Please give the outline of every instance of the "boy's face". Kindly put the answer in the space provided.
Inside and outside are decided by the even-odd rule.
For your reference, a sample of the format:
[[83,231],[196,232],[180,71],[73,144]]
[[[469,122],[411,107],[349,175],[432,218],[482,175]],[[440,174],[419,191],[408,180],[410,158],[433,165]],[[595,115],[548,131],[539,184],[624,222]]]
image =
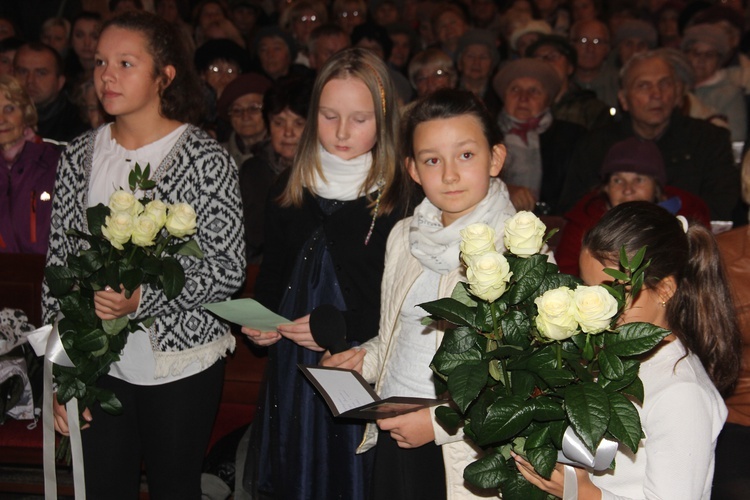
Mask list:
[[459,218],[472,212],[488,193],[491,177],[497,176],[501,171],[506,154],[505,146],[501,145],[490,147],[479,119],[472,115],[461,115],[452,118],[432,120],[418,124],[414,132],[413,145],[414,157],[406,160],[407,169],[413,180],[421,185],[428,199],[442,211],[442,221],[444,226],[448,226]]

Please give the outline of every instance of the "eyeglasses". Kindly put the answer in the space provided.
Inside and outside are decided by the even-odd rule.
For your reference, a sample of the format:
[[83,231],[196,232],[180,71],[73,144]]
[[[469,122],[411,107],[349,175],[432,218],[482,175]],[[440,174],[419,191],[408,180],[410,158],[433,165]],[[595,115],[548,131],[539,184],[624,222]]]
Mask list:
[[359,12],[355,10],[356,11],[345,11],[338,14],[338,17],[343,18],[353,17],[354,18],[358,17],[360,13]]
[[450,72],[442,69],[438,69],[433,72],[425,74],[426,73],[419,73],[419,75],[415,77],[415,83],[418,84],[425,82],[431,79],[441,79],[448,78],[452,75]]
[[216,74],[221,73],[229,75],[237,73],[238,74],[241,72],[237,69],[231,68],[232,67],[223,68],[214,65],[210,65],[208,68],[209,71]]
[[247,107],[234,107],[229,110],[228,114],[233,117],[242,117],[246,115],[252,116],[260,114],[263,108],[263,104],[251,104]]
[[701,51],[694,49],[692,49],[687,52],[688,56],[695,59],[708,60],[713,60],[719,58],[719,52],[711,50],[707,51]]
[[608,44],[609,40],[602,38],[598,38],[583,37],[572,40],[572,41],[579,44],[583,45],[587,45],[592,44],[593,46],[604,45]]
[[317,15],[312,15],[306,16],[308,15],[304,15],[297,18],[296,21],[300,23],[315,23],[319,21]]

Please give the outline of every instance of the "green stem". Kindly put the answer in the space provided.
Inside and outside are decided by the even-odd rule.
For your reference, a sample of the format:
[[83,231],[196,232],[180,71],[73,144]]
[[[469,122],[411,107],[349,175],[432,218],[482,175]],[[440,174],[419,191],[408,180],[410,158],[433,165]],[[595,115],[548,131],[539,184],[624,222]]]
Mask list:
[[561,369],[562,367],[562,347],[560,341],[556,342],[556,360],[557,364],[556,365],[557,369]]
[[[493,331],[497,338],[498,343],[502,344],[502,338],[503,336],[498,324],[496,314],[496,307],[494,302],[491,302],[490,305],[491,314],[493,325]],[[511,389],[510,380],[507,368],[507,363],[505,359],[500,359],[500,369],[502,374],[505,387],[507,395],[510,396],[512,395]]]

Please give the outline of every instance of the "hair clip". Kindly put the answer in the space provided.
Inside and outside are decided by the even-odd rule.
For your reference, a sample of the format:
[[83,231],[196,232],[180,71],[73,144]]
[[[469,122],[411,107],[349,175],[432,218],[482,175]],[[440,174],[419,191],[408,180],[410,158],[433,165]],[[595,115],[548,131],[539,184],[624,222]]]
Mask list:
[[689,228],[689,224],[687,220],[684,216],[680,215],[675,216],[681,222],[682,226],[684,232],[687,233]]

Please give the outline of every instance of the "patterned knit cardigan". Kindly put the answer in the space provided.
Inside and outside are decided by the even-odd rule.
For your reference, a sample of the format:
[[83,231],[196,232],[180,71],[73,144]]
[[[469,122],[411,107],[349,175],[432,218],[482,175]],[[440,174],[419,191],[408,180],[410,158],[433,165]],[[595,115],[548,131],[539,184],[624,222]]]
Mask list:
[[[158,185],[149,195],[166,203],[186,202],[192,205],[197,214],[197,231],[194,237],[205,255],[203,259],[182,256],[178,257],[185,270],[186,284],[180,295],[168,302],[162,291],[143,284],[139,308],[130,318],[143,319],[153,316],[157,319],[148,331],[156,362],[156,378],[180,374],[187,365],[197,360],[205,369],[234,347],[234,339],[226,325],[208,313],[201,305],[226,299],[242,285],[245,275],[245,247],[241,200],[239,192],[237,167],[223,148],[213,139],[197,127],[189,126],[157,168],[152,167],[152,178]],[[57,172],[47,265],[65,265],[67,255],[77,254],[83,245],[82,241],[65,235],[66,229],[75,228],[87,232],[86,213],[90,177],[97,131],[90,131],[71,142],[62,155]],[[43,290],[43,305],[45,324],[53,321],[59,308],[45,283]]]

